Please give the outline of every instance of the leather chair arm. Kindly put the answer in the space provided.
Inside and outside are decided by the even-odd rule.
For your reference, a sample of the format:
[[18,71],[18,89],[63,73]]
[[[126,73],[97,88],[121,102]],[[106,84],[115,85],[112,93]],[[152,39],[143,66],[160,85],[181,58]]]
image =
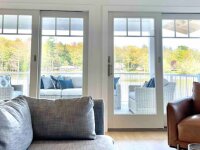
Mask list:
[[193,113],[193,99],[191,98],[187,98],[180,100],[180,101],[168,103],[167,108],[167,118],[168,136],[168,144],[173,147],[176,147],[177,145],[176,141],[178,140],[178,131],[177,126],[179,122],[188,116],[192,115]]

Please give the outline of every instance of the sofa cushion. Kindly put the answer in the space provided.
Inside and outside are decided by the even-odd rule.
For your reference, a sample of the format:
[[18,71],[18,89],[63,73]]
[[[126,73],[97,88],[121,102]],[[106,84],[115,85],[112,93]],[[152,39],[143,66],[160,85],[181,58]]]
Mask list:
[[94,103],[92,99],[89,97],[84,97],[75,99],[71,99],[67,100],[66,99],[54,100],[36,99],[28,97],[24,97],[26,98],[30,108],[31,112],[33,128],[34,135],[34,139],[40,139],[45,140],[49,139],[58,140],[63,139],[61,140],[68,139],[94,139],[96,134],[95,133],[95,127],[94,112],[93,107]]
[[75,88],[82,88],[82,84],[83,80],[82,82],[82,77],[71,77],[74,89]]
[[108,136],[104,135],[97,135],[95,140],[79,140],[57,141],[34,141],[30,146],[29,150],[114,150],[114,143],[112,138]]
[[54,96],[61,96],[61,94],[62,94],[60,89],[40,89],[40,95]]
[[193,93],[194,105],[194,109],[196,113],[200,113],[200,83],[198,82],[193,82]]
[[64,80],[58,80],[60,84],[60,88],[63,89],[73,88],[73,86],[72,79],[68,79]]
[[28,148],[31,143],[33,138],[33,134],[32,127],[30,111],[27,102],[22,98],[16,97],[18,98],[12,99],[14,100],[5,101],[0,103],[0,149],[3,150],[24,150]]
[[50,76],[43,76],[41,77],[44,88],[45,89],[55,89],[55,86]]
[[11,77],[8,75],[2,75],[4,76],[0,76],[0,87],[11,87]]
[[180,141],[190,142],[190,143],[194,142],[193,143],[197,142],[197,144],[200,140],[200,115],[193,115],[195,116],[190,116],[181,121],[178,125],[178,137]]
[[82,88],[73,88],[69,89],[63,89],[62,92],[62,96],[68,95],[73,96],[73,95],[76,96],[82,96]]

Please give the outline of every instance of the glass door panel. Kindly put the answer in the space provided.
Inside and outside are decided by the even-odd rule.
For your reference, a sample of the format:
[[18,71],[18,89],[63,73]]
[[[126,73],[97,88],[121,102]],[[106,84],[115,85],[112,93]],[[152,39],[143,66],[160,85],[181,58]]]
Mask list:
[[155,84],[154,62],[153,58],[154,52],[154,19],[148,18],[114,18],[114,82],[114,114],[129,114],[133,115],[138,114],[156,114],[156,107]]
[[166,107],[167,103],[176,100],[186,97],[192,96],[192,89],[194,81],[200,81],[199,75],[200,73],[200,69],[199,65],[200,61],[200,50],[199,46],[200,38],[200,23],[199,25],[200,20],[186,19],[163,19],[162,23],[163,23],[162,30],[163,28],[163,64],[164,80],[163,87],[164,91],[163,95],[164,105],[164,112],[166,115]]
[[72,98],[81,97],[83,93],[83,60],[84,38],[84,18],[68,17],[62,16],[60,17],[58,12],[58,17],[48,17],[42,16],[42,39],[41,70],[41,74],[40,97],[43,98],[55,99],[60,98]]
[[29,95],[30,72],[30,62],[31,50],[32,28],[32,16],[30,15],[15,15],[3,14],[5,15],[0,15],[0,90],[1,96],[0,94],[0,99],[8,99],[13,98],[19,95]]

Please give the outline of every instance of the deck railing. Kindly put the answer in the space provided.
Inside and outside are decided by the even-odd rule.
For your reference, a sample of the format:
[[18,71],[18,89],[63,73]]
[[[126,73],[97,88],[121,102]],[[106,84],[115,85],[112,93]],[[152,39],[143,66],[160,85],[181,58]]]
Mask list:
[[[164,74],[164,78],[168,80],[170,82],[176,82],[176,88],[175,92],[174,99],[179,99],[183,97],[187,97],[192,95],[192,86],[193,81],[199,81],[199,75],[193,74]],[[120,77],[120,79],[119,81],[122,87],[122,102],[127,102],[128,100],[128,86],[131,85],[141,85],[141,87],[144,83],[144,81],[148,81],[150,78],[150,77],[149,73],[115,73],[115,76]],[[11,77],[11,83],[14,84],[23,84],[24,86],[24,90],[28,90],[30,78],[29,76],[29,72],[2,72],[4,73],[0,73],[0,75],[10,75]],[[60,75],[77,76],[81,76],[81,73],[76,73],[56,72],[47,72],[49,73],[44,73],[41,75]]]

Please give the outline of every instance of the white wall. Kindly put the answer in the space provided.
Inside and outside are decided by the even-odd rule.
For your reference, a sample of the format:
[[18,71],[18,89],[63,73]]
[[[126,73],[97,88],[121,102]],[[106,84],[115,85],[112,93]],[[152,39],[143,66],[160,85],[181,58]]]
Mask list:
[[[134,11],[141,12],[139,11],[154,12],[169,12],[173,13],[180,12],[185,13],[189,12],[194,13],[200,13],[200,0],[192,0],[188,1],[184,0],[75,0],[71,1],[67,0],[14,0],[0,0],[0,9],[25,9],[48,10],[54,10],[77,11],[89,11],[89,38],[88,61],[88,94],[95,98],[103,98],[105,101],[105,107],[107,108],[107,53],[108,49],[107,40],[107,25],[108,21],[107,20],[109,11]],[[107,109],[106,110],[106,117],[107,115]]]

